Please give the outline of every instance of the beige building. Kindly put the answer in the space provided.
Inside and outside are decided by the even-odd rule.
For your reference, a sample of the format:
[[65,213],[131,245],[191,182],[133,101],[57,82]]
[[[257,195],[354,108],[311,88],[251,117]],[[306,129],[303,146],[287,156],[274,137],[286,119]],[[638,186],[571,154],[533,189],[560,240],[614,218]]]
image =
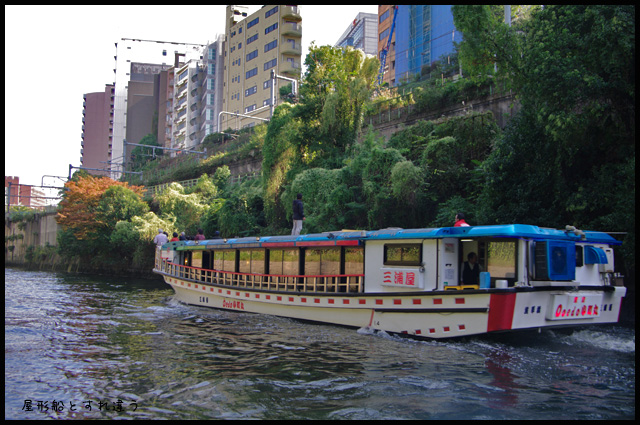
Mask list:
[[270,119],[273,103],[272,96],[278,100],[278,87],[292,83],[286,79],[276,78],[274,88],[271,77],[272,71],[278,76],[299,81],[301,72],[301,61],[302,51],[301,44],[302,32],[301,17],[299,7],[294,5],[266,5],[253,14],[247,15],[247,7],[231,5],[226,8],[224,59],[224,79],[222,113],[220,115],[221,129],[239,129],[256,125],[262,120]]

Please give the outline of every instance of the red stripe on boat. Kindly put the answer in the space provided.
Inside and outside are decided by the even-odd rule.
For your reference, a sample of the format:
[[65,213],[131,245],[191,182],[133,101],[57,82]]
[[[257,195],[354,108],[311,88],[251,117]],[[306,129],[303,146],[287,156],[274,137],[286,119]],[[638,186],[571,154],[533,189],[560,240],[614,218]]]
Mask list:
[[516,298],[516,293],[511,294],[491,294],[488,319],[487,332],[502,330],[507,330],[512,328],[512,324]]

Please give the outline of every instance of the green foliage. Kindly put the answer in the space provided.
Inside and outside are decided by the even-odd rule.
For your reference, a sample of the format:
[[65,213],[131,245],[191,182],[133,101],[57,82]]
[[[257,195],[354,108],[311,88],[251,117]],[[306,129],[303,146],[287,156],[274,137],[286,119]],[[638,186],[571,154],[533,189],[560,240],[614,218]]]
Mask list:
[[[129,166],[132,171],[139,171],[143,169],[145,165],[154,160],[158,157],[163,155],[163,149],[156,149],[139,146],[135,146],[131,151]],[[152,146],[160,147],[156,137],[154,134],[148,134],[139,141],[138,144]]]
[[260,234],[255,217],[251,213],[251,207],[246,196],[231,195],[223,204],[219,212],[219,220],[221,236],[226,237],[241,237]]
[[312,233],[324,230],[325,225],[324,221],[327,216],[326,206],[329,201],[329,197],[338,182],[339,170],[328,170],[320,168],[312,168],[297,175],[290,187],[282,194],[282,204],[288,207],[286,213],[287,221],[291,223],[293,211],[292,206],[298,192],[303,195],[304,209],[305,214],[308,218],[304,222],[305,233]]
[[102,195],[96,209],[96,220],[104,225],[108,233],[115,227],[116,223],[122,220],[126,221],[131,219],[132,217],[142,215],[149,210],[149,206],[141,200],[140,196],[128,188],[121,186],[110,186]]
[[275,109],[274,115],[271,120],[265,138],[263,151],[262,174],[262,183],[264,195],[264,204],[267,221],[276,227],[286,227],[285,209],[280,198],[288,179],[288,174],[294,165],[306,160],[307,152],[301,149],[298,139],[302,127],[299,119],[295,118],[290,105],[281,105]]
[[[184,231],[188,234],[195,234],[199,225],[201,216],[205,213],[207,207],[202,196],[197,193],[185,194],[184,188],[177,183],[172,183],[156,197],[161,212],[164,216],[176,218],[174,226],[170,229],[164,228],[167,232],[171,231]],[[206,185],[202,182],[202,186]]]
[[457,46],[464,75],[469,76],[472,81],[481,82],[489,75],[513,77],[523,71],[520,59],[526,51],[524,44],[526,24],[529,22],[528,18],[532,12],[530,7],[512,7],[512,25],[508,26],[504,21],[504,7],[500,5],[453,5],[452,11],[456,28],[464,33],[464,41]]

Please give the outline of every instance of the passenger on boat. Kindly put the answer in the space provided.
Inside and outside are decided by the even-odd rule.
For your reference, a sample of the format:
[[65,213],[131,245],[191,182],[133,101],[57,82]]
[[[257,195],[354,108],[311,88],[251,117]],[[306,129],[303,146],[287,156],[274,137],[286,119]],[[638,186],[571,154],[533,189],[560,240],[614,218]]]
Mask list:
[[179,241],[178,235],[177,232],[173,232],[173,236],[171,240],[170,240],[171,242],[178,241]]
[[482,271],[481,266],[477,262],[478,257],[476,253],[470,252],[467,257],[469,260],[463,263],[462,281],[464,285],[478,285],[480,272]]
[[180,237],[179,235],[179,240],[182,241],[187,240],[185,232],[181,232]]
[[297,197],[293,202],[293,227],[291,235],[300,235],[302,228],[303,220],[305,220],[303,209],[302,194],[298,192]]
[[466,223],[464,214],[462,213],[457,213],[455,217],[455,220],[454,227],[466,227],[470,226],[470,225]]
[[163,234],[163,229],[158,229],[159,233],[154,237],[154,244],[155,242],[157,246],[160,247],[165,244],[168,240],[167,236],[164,232]]
[[194,237],[194,240],[205,240],[205,237],[203,233],[203,229],[199,228],[198,230],[198,234]]

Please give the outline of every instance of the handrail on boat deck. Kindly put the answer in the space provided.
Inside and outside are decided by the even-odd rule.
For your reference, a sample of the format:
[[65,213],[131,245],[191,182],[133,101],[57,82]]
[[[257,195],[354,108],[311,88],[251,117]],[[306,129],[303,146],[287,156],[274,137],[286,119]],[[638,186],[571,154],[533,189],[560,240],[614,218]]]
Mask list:
[[296,292],[323,292],[358,293],[363,292],[363,282],[364,274],[346,275],[282,275],[262,274],[242,273],[214,270],[176,264],[164,259],[156,261],[156,269],[178,278],[189,279],[205,283],[261,290]]

